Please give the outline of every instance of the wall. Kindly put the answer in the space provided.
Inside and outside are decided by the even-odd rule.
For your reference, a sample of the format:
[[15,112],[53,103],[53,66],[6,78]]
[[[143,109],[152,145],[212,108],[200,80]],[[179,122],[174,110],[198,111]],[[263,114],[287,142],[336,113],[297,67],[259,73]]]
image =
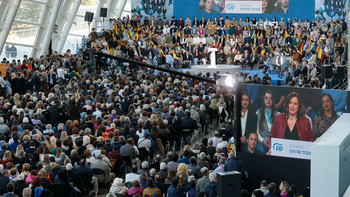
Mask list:
[[276,196],[278,192],[278,187],[281,181],[286,181],[290,184],[295,184],[300,192],[304,190],[304,187],[307,182],[310,181],[310,160],[297,159],[281,157],[260,155],[255,155],[247,153],[239,152],[238,151],[237,155],[239,159],[243,162],[243,165],[248,173],[248,190],[251,192],[260,187],[261,180],[265,180],[269,183],[274,181],[277,185]]
[[181,17],[186,18],[188,15],[192,21],[196,15],[200,19],[203,15],[207,18],[211,18],[223,16],[225,17],[228,16],[231,20],[234,15],[238,20],[240,16],[243,18],[248,17],[251,19],[254,17],[258,18],[263,17],[264,21],[266,17],[273,18],[271,17],[276,17],[278,21],[282,18],[286,19],[289,18],[299,18],[312,20],[315,16],[315,1],[309,0],[289,0],[289,14],[223,14],[219,13],[215,14],[205,14],[199,12],[199,0],[176,0],[174,6],[174,12],[176,18]]

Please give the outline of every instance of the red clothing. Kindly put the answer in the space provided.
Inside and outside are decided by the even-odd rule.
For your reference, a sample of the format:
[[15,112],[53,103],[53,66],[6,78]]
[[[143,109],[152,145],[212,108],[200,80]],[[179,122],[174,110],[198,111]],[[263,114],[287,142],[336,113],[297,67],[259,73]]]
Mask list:
[[119,153],[115,151],[112,151],[108,153],[108,158],[110,158],[115,159],[118,163],[119,166],[123,164],[123,159],[120,153]]
[[[303,116],[296,121],[296,125],[298,132],[299,136],[299,140],[304,141],[313,141],[314,138],[313,135],[311,128],[310,120],[307,117]],[[285,117],[285,114],[278,114],[280,115],[276,115],[274,120],[272,128],[271,135],[269,139],[269,144],[271,144],[271,138],[284,138],[284,134],[287,126],[287,121]]]

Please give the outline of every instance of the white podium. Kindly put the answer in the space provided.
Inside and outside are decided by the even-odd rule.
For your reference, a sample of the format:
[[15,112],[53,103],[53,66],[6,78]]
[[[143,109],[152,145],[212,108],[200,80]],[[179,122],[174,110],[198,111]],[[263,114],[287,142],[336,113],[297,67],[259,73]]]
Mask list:
[[211,62],[210,66],[207,67],[209,68],[217,68],[216,63],[216,51],[218,51],[218,49],[216,48],[209,48],[208,51],[211,52],[210,56]]

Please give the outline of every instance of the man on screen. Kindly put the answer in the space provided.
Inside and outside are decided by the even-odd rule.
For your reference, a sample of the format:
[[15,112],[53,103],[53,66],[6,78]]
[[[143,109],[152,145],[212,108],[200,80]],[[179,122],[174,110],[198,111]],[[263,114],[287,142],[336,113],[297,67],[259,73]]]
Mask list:
[[201,0],[200,3],[200,12],[203,13],[217,13],[217,11],[213,9],[214,5],[214,0]]
[[273,9],[272,13],[283,14],[288,14],[289,8],[289,0],[281,0],[281,5],[280,5],[274,9]]
[[262,152],[256,149],[256,148],[258,141],[258,137],[257,133],[250,133],[248,139],[248,143],[246,144],[248,144],[244,151],[247,152],[254,154],[263,154]]

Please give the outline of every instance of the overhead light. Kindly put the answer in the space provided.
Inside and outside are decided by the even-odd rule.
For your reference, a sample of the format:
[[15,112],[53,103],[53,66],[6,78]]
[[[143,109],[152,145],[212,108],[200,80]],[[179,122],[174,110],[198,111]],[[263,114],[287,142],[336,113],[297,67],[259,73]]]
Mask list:
[[219,75],[221,76],[216,82],[217,86],[227,87],[231,88],[235,87],[236,83],[236,79],[234,78],[229,74],[221,74],[223,75]]

